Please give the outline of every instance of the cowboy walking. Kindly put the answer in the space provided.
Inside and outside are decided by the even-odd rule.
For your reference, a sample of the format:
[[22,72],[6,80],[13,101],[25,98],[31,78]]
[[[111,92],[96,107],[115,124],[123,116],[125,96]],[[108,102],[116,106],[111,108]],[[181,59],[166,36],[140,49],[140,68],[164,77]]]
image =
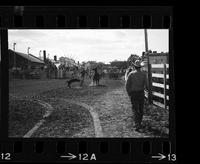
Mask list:
[[141,71],[141,62],[138,60],[137,59],[133,65],[135,68],[135,70],[131,72],[130,73],[127,78],[126,87],[127,92],[130,98],[132,104],[132,108],[134,115],[135,126],[137,131],[141,128],[141,124],[143,116],[144,97],[144,88],[148,86],[147,84],[147,80],[146,75],[145,73]]

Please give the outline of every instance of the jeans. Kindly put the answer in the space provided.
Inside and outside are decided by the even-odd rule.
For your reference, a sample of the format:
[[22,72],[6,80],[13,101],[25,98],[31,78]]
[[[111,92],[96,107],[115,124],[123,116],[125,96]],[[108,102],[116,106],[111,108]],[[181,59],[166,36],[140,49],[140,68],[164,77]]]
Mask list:
[[143,115],[144,99],[144,91],[133,91],[133,93],[132,91],[130,95],[132,106],[132,112],[133,110],[134,119],[136,126],[140,126],[142,121]]

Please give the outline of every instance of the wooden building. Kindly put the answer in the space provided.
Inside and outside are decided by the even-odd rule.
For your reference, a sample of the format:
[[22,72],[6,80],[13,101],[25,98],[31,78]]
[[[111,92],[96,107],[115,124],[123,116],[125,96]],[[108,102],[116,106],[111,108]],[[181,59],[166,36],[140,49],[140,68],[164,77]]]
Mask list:
[[44,74],[44,68],[45,64],[44,61],[38,58],[31,54],[27,54],[19,52],[14,51],[9,49],[8,51],[9,67],[10,78],[25,78],[32,75],[34,76],[34,73],[36,76],[36,73],[39,79]]

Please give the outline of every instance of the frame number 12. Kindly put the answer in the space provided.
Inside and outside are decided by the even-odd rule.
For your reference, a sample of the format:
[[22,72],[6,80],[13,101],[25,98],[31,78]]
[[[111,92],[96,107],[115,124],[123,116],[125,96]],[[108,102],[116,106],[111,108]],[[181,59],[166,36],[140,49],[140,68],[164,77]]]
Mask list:
[[6,160],[4,161],[9,160],[11,160],[10,156],[11,158],[11,154],[9,153],[1,153],[1,160]]

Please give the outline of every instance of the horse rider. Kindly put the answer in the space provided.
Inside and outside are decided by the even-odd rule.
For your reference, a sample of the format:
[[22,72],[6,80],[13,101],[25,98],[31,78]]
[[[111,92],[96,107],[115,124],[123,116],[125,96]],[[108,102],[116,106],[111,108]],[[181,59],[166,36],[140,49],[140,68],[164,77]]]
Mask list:
[[96,82],[96,85],[99,85],[100,75],[98,72],[97,67],[91,70],[95,71],[94,72],[93,81],[93,83]]

